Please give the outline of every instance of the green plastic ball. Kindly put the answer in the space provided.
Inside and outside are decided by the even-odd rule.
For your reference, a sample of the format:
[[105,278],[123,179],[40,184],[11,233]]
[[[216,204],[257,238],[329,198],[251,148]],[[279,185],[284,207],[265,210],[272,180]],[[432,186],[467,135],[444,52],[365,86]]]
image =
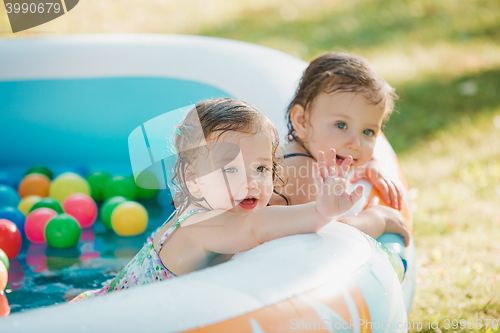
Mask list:
[[47,168],[43,166],[34,166],[26,171],[25,176],[29,174],[35,173],[42,174],[49,178],[51,181],[53,178],[53,173]]
[[8,271],[9,269],[9,260],[5,252],[0,248],[0,261],[2,261],[5,266]]
[[71,216],[67,214],[60,214],[49,221],[44,231],[45,238],[49,246],[62,249],[69,248],[74,246],[78,243],[81,233],[81,229],[77,221]]
[[108,229],[112,230],[111,220],[111,216],[113,212],[114,209],[120,204],[128,201],[128,199],[124,197],[119,196],[115,196],[105,201],[101,208],[100,215],[101,215],[101,219],[103,223]]
[[112,177],[108,173],[99,171],[97,171],[92,173],[87,176],[87,180],[90,186],[91,190],[91,196],[95,201],[99,201],[104,200],[104,189],[108,181],[110,181]]
[[132,175],[132,180],[136,186],[136,198],[145,200],[154,198],[158,195],[159,183],[155,175],[148,171],[144,171],[134,180]]
[[64,212],[62,207],[60,203],[56,200],[50,197],[47,197],[43,198],[34,204],[33,205],[30,209],[29,212],[30,213],[36,209],[46,207],[44,208],[49,208],[54,210],[55,211],[59,214],[63,213]]
[[130,200],[134,200],[136,197],[136,185],[130,177],[116,176],[112,178],[112,179],[108,181],[104,188],[104,198],[107,199],[117,196],[122,196]]

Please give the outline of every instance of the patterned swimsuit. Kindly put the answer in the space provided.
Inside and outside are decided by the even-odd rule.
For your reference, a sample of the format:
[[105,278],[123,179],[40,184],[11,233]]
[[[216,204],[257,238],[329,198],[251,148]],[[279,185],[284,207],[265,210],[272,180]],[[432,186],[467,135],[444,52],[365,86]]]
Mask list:
[[71,302],[76,302],[86,298],[90,298],[131,287],[157,282],[172,278],[177,276],[164,266],[159,256],[161,250],[164,242],[167,238],[184,220],[190,216],[199,212],[204,212],[207,210],[197,209],[193,209],[181,215],[177,221],[165,232],[158,242],[158,252],[154,249],[153,239],[162,227],[170,221],[175,214],[175,212],[167,219],[165,223],[153,232],[146,242],[146,243],[138,253],[113,280],[101,289],[86,291],[74,298]]

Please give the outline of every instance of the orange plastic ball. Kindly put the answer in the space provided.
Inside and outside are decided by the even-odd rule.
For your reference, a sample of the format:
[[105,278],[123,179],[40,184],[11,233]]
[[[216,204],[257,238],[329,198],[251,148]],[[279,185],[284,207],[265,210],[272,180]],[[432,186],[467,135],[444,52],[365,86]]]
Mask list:
[[31,195],[36,195],[42,197],[46,197],[49,195],[49,191],[51,183],[49,178],[41,174],[34,173],[26,176],[20,183],[18,188],[18,192],[21,198]]

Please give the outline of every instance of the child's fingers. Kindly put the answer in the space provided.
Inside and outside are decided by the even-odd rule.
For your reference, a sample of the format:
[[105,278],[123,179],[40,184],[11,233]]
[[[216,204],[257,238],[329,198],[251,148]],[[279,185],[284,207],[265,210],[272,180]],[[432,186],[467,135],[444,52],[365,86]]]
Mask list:
[[391,202],[394,209],[398,210],[399,208],[398,193],[394,183],[391,180],[389,183],[388,181],[390,193],[391,198]]
[[324,165],[320,167],[320,171],[324,181],[325,180],[328,178],[329,178],[329,172],[326,166],[327,165]]
[[320,167],[324,164],[326,163],[325,158],[324,152],[320,150],[319,152],[318,150],[318,157],[317,162]]
[[313,166],[312,173],[313,173],[312,175],[314,180],[316,180],[319,176],[320,178],[319,168],[318,164],[315,162],[313,162]]
[[361,186],[357,186],[355,190],[351,192],[350,197],[350,199],[353,204],[357,202],[362,197],[364,188]]
[[358,167],[354,172],[353,176],[351,180],[351,183],[354,183],[361,179],[363,179],[365,174],[365,168],[363,167]]
[[313,178],[315,183],[317,187],[317,190],[320,191],[322,190],[323,181],[318,164],[315,162],[313,162]]
[[383,198],[386,203],[391,204],[391,201],[389,193],[389,189],[387,183],[381,178],[375,178],[373,179],[372,180],[373,186],[379,191]]
[[400,210],[402,209],[403,197],[403,190],[402,186],[398,183],[395,183],[395,188],[397,192],[398,208],[396,209]]
[[336,150],[332,148],[331,148],[329,152],[328,163],[327,163],[329,171],[330,170],[336,167]]
[[328,174],[327,163],[325,159],[325,156],[323,151],[319,151],[318,154],[318,161],[317,161],[319,168],[320,175],[323,177],[323,180],[327,180],[325,179],[328,178]]
[[338,196],[342,195],[347,189],[347,184],[345,179],[337,177],[336,178],[330,177],[327,182],[328,185],[330,190],[333,191],[334,194]]
[[339,177],[346,179],[347,177],[350,165],[351,164],[353,159],[352,156],[348,156],[343,162],[340,167],[339,169],[338,176]]

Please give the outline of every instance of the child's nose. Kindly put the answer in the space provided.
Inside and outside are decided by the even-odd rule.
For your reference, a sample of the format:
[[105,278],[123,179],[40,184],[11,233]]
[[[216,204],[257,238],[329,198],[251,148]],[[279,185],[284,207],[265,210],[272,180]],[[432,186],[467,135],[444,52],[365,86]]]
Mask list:
[[356,135],[351,135],[347,144],[347,148],[353,150],[359,150],[360,148],[360,140],[358,136]]
[[248,177],[247,178],[247,186],[245,186],[249,189],[253,189],[258,187],[257,181],[254,177],[250,176]]

